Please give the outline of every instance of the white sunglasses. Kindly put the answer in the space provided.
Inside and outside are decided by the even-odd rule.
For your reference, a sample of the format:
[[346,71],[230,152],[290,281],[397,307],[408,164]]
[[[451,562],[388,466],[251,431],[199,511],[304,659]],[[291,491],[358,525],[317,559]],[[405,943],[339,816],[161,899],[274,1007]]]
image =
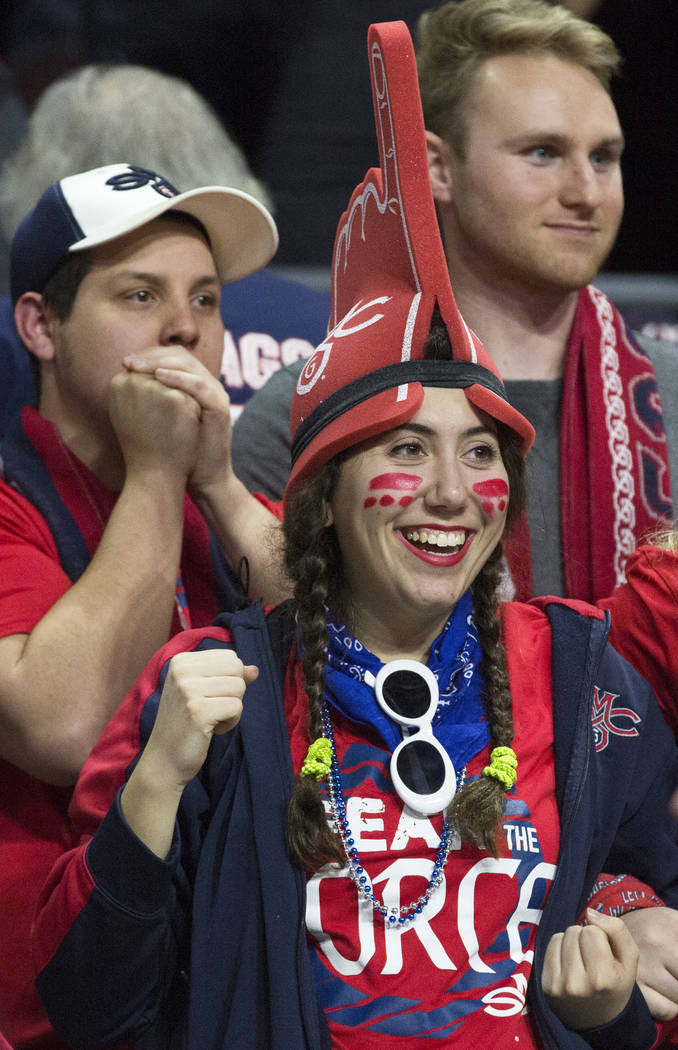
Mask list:
[[388,662],[375,676],[369,671],[365,672],[364,679],[374,690],[379,705],[386,714],[404,728],[407,734],[392,754],[390,765],[391,778],[398,796],[413,811],[426,816],[445,810],[452,800],[457,789],[455,768],[447,752],[433,734],[432,722],[439,700],[438,684],[432,671],[422,663],[407,658]]

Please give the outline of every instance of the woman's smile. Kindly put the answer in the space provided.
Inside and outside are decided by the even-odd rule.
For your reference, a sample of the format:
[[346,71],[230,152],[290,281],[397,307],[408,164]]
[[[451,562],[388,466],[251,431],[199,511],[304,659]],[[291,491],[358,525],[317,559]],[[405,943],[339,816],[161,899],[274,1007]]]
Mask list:
[[431,564],[446,565],[457,565],[468,551],[475,535],[473,531],[462,528],[454,528],[431,525],[409,526],[396,530],[407,549],[411,550],[414,555]]
[[493,420],[474,408],[460,389],[426,387],[421,408],[409,422],[358,446],[343,462],[331,504],[331,514],[342,555],[345,583],[344,600],[350,608],[356,635],[376,652],[394,640],[415,637],[420,651],[422,635],[432,641],[459,598],[473,582],[501,538],[508,504],[508,481]]

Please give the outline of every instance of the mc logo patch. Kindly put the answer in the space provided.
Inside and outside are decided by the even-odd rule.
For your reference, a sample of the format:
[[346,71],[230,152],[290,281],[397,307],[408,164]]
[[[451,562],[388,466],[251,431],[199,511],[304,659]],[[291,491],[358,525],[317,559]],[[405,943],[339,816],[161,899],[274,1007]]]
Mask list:
[[[619,699],[619,695],[600,690],[598,686],[594,686],[592,709],[592,724],[594,736],[594,744],[596,753],[603,750],[608,746],[611,734],[624,737],[638,737],[638,732],[635,726],[642,721],[639,715],[631,709],[626,707],[614,707],[615,701]],[[620,719],[630,721],[630,725],[619,724]]]

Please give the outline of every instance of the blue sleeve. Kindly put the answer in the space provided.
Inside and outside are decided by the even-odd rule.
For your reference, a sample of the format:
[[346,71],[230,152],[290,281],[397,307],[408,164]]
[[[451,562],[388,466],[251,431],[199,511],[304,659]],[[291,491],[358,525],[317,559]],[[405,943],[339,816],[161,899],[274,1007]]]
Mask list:
[[119,795],[87,849],[86,862],[94,883],[89,898],[68,931],[53,959],[38,977],[36,985],[54,1028],[74,1047],[106,1045],[132,1039],[155,1024],[162,1005],[176,981],[182,949],[181,920],[176,883],[179,849],[177,832],[169,857],[163,862],[137,838],[123,819]]
[[657,1038],[657,1029],[639,987],[635,985],[631,997],[624,1010],[611,1022],[607,1025],[579,1032],[593,1050],[650,1050]]

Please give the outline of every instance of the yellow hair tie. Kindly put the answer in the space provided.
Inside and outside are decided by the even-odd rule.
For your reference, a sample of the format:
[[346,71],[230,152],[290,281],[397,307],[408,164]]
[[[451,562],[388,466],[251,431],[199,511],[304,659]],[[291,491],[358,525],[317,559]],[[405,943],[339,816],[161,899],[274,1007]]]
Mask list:
[[332,748],[329,740],[324,737],[319,737],[309,747],[308,751],[300,772],[300,776],[314,776],[319,781],[325,778],[330,770],[332,759]]
[[500,782],[505,790],[509,790],[515,783],[517,771],[517,757],[513,749],[507,746],[500,746],[493,749],[490,756],[490,764],[483,769],[483,775],[494,778]]

